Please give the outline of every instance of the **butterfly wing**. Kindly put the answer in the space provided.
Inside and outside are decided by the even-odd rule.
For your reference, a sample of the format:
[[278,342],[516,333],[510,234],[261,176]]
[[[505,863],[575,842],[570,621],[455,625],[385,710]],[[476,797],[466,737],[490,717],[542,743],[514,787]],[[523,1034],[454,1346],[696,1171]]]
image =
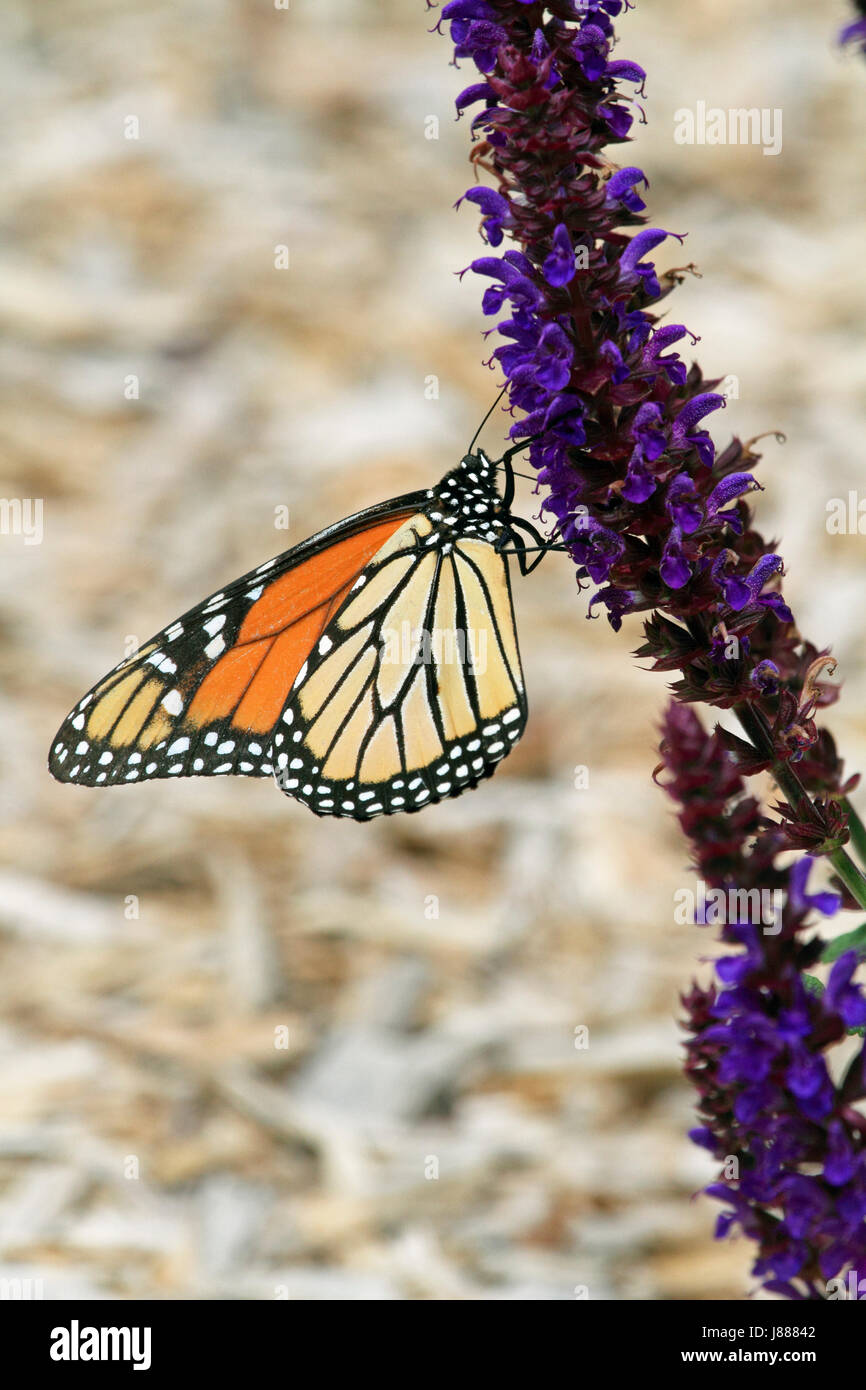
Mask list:
[[419,492],[384,503],[344,520],[252,571],[190,610],[116,667],[80,701],[61,726],[50,750],[49,769],[59,781],[98,786],[179,775],[271,775],[270,753],[273,733],[298,671],[364,568],[406,519],[416,512],[428,494]]
[[298,674],[292,694],[281,717],[270,754],[279,786],[319,814],[368,819],[376,815],[410,811],[460,794],[490,775],[524,731],[527,713],[506,558],[488,541],[471,538],[444,545],[423,513],[406,521],[377,553],[325,627],[307,663]]

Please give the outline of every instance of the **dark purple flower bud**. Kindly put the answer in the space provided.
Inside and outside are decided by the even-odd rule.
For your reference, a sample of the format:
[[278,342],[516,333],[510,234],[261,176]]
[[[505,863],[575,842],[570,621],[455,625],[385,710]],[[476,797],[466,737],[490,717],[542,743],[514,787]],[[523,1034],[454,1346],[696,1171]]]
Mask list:
[[502,228],[511,222],[510,206],[507,200],[494,190],[484,186],[477,186],[466,193],[454,206],[459,207],[461,202],[465,200],[476,204],[484,215],[482,226],[491,245],[499,245],[502,239]]
[[605,190],[605,200],[608,205],[620,204],[636,213],[641,211],[647,206],[636,190],[636,185],[641,182],[648,187],[648,181],[643,171],[636,167],[629,167],[618,170],[608,181]]
[[588,81],[595,82],[605,73],[607,66],[608,40],[602,29],[595,25],[585,24],[573,42],[572,51],[580,64]]
[[685,385],[687,378],[687,371],[678,354],[663,355],[665,347],[685,336],[687,331],[683,325],[667,325],[661,328],[653,330],[648,339],[642,358],[643,366],[654,371],[663,370],[670,381],[678,385]]
[[497,17],[495,8],[484,0],[451,0],[441,9],[440,24],[445,21],[468,19],[488,19],[493,20]]
[[630,371],[623,360],[622,355],[617,345],[609,339],[601,343],[598,356],[611,367],[611,380],[617,385],[629,377]]
[[624,80],[636,84],[641,90],[646,80],[646,74],[643,68],[636,63],[628,60],[617,60],[607,63],[607,75],[614,81]]
[[[762,1114],[766,1113],[775,1100],[774,1088],[769,1085],[764,1084],[747,1087],[736,1095],[733,1107],[735,1116],[740,1123],[750,1127]],[[725,1195],[729,1198],[729,1193]]]
[[451,25],[451,36],[455,44],[455,56],[472,58],[481,72],[491,71],[496,63],[497,50],[507,41],[507,31],[501,26],[483,19],[455,19]]
[[734,552],[727,550],[720,553],[712,567],[712,578],[722,588],[726,601],[734,611],[740,611],[750,604],[758,602],[765,583],[776,573],[783,570],[782,558],[776,554],[768,554],[761,557],[746,577],[726,574],[726,569],[736,558]]
[[740,611],[752,601],[753,596],[749,584],[738,576],[727,573],[731,565],[737,562],[737,555],[730,550],[723,550],[717,557],[711,566],[711,578],[721,590],[728,605],[736,612]]
[[622,626],[622,616],[635,611],[642,606],[642,596],[639,591],[626,589],[615,586],[607,586],[596,593],[589,602],[589,616],[593,616],[591,611],[599,602],[606,607],[611,628],[615,631],[619,631]]
[[771,660],[765,659],[755,666],[750,675],[750,683],[764,695],[775,695],[779,691],[781,676],[778,666]]
[[657,297],[661,291],[653,264],[648,262],[641,264],[642,258],[668,237],[677,235],[658,229],[647,228],[632,238],[619,260],[619,283],[623,286],[635,286],[642,278],[644,291],[651,297]]
[[598,115],[606,121],[611,136],[618,140],[623,140],[627,137],[633,123],[633,117],[631,113],[626,107],[619,104],[604,103],[598,106]]
[[841,903],[840,895],[829,891],[810,894],[806,893],[806,887],[811,870],[815,861],[812,856],[804,855],[790,868],[788,886],[788,902],[793,911],[800,917],[812,908],[826,916],[832,916],[839,910]]
[[471,84],[458,95],[455,103],[458,114],[458,118],[467,107],[483,99],[488,105],[496,103],[496,95],[492,87],[486,82]]
[[662,559],[660,565],[660,576],[668,588],[676,590],[684,586],[691,577],[691,567],[684,556],[682,542],[682,532],[679,526],[674,525],[671,530],[665,545]]
[[794,617],[789,607],[784,601],[780,594],[774,592],[760,596],[758,604],[767,608],[774,613],[781,623],[793,625]]
[[854,949],[846,952],[834,963],[824,998],[827,1007],[840,1015],[848,1028],[862,1027],[866,1022],[866,1001],[861,985],[852,982],[852,978],[859,964],[858,954]]
[[538,304],[540,296],[536,288],[526,276],[521,274],[506,258],[482,257],[473,261],[469,267],[474,273],[491,277],[501,282],[501,287],[486,291],[483,301],[484,313],[489,314],[498,312],[505,300],[509,299],[515,304],[532,308]]
[[566,227],[560,223],[555,229],[552,240],[552,251],[543,263],[543,273],[548,283],[555,287],[562,287],[573,279],[576,270],[574,250]]
[[857,1171],[858,1161],[846,1132],[840,1122],[834,1122],[828,1126],[828,1149],[823,1171],[826,1181],[833,1186],[842,1186],[849,1183]]
[[669,484],[665,499],[665,508],[683,534],[691,534],[698,529],[703,519],[703,511],[693,482],[687,473],[680,473]]
[[841,45],[854,44],[861,45],[863,53],[866,54],[866,16],[845,27],[840,34],[839,41]]
[[583,513],[578,516],[566,530],[566,538],[578,562],[596,583],[607,579],[610,569],[623,553],[624,543],[618,535]]
[[639,504],[647,500],[657,488],[657,481],[650,473],[646,467],[639,449],[635,449],[629,462],[626,478],[620,490],[623,497],[630,502]]
[[711,465],[714,458],[714,447],[708,434],[704,431],[694,429],[700,420],[717,409],[726,407],[726,398],[716,393],[702,393],[692,398],[679,413],[673,427],[672,437],[681,447],[690,444],[697,450],[702,462],[707,466]]
[[544,35],[543,30],[537,28],[534,33],[530,52],[534,60],[539,63],[550,54],[550,47]]
[[821,1057],[801,1049],[787,1071],[786,1080],[791,1091],[800,1099],[813,1097],[819,1092],[826,1080],[826,1067]]
[[651,462],[657,459],[665,451],[667,444],[666,437],[659,427],[662,422],[662,411],[659,403],[649,402],[640,406],[632,423],[631,436],[638,441],[644,458]]
[[[840,1214],[846,1222],[850,1233],[854,1234],[866,1219],[866,1186],[861,1175],[859,1184],[852,1184],[837,1195],[837,1206]],[[852,1259],[851,1251],[849,1246],[848,1261]]]
[[784,1226],[796,1240],[808,1237],[815,1226],[819,1223],[827,1210],[828,1200],[817,1180],[802,1176],[793,1176],[784,1180],[782,1185],[784,1196]]
[[771,553],[763,556],[755,564],[747,577],[747,581],[755,599],[759,596],[764,586],[775,573],[783,572],[783,561],[780,555]]
[[688,1131],[689,1138],[696,1144],[712,1152],[716,1151],[717,1143],[715,1136],[711,1130],[705,1127],[695,1127]]
[[735,499],[752,490],[761,490],[752,473],[730,473],[713,489],[706,502],[707,517],[714,517],[721,509]]

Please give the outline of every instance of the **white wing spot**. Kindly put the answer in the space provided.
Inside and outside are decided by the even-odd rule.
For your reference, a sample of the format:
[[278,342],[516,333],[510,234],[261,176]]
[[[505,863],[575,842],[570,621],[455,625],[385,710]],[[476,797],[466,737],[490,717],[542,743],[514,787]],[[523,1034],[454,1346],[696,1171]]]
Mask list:
[[180,693],[177,689],[173,689],[164,697],[161,703],[168,713],[176,716],[182,713],[183,709],[183,701]]

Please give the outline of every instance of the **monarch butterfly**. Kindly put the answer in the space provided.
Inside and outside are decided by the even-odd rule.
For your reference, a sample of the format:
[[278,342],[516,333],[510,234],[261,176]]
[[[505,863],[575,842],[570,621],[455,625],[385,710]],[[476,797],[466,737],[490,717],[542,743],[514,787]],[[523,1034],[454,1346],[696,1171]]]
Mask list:
[[[53,742],[48,767],[57,780],[94,787],[163,777],[225,774],[274,777],[282,790],[319,814],[367,820],[379,815],[414,811],[459,794],[490,776],[524,732],[527,711],[506,556],[514,554],[523,574],[529,573],[554,544],[511,512],[515,488],[511,457],[532,440],[521,442],[494,463],[473,444],[467,453],[436,487],[393,498],[348,517],[255,569],[187,612],[112,670],[72,709]],[[506,482],[500,494],[496,470],[502,466]],[[537,544],[529,548],[518,530],[528,532]]]

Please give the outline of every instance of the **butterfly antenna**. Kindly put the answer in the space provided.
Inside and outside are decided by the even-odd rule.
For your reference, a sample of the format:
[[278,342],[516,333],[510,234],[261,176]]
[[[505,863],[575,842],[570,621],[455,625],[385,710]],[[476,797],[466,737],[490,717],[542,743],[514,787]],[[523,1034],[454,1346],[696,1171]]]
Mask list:
[[483,418],[470,443],[467,453],[471,454],[475,444],[487,422],[495,411],[507,389],[507,383],[506,383]]

